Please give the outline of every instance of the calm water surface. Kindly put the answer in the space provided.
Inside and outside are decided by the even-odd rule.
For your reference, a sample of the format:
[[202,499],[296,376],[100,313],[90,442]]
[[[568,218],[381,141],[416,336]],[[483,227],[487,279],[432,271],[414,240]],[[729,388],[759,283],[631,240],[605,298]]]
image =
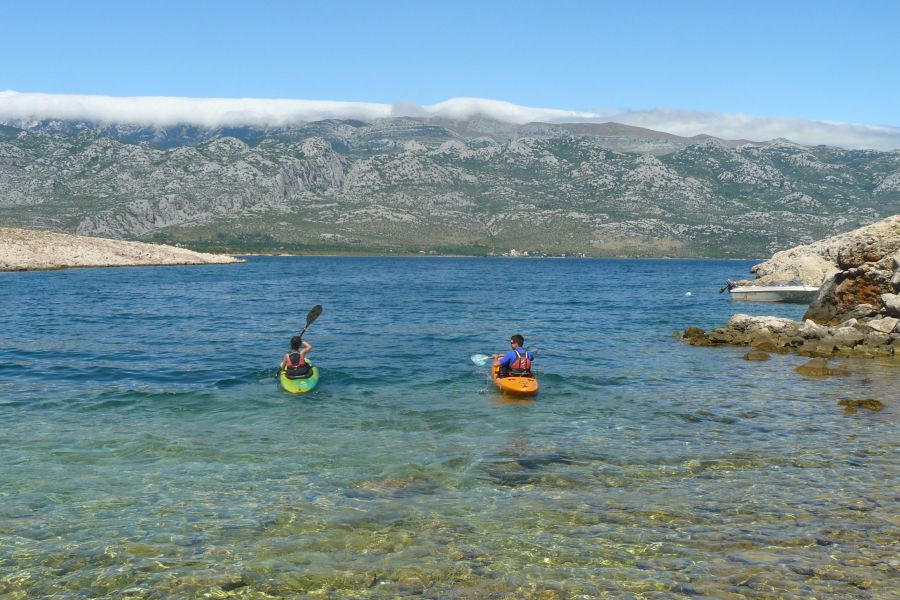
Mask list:
[[[804,306],[735,304],[716,292],[726,278],[745,275],[749,261],[299,258],[254,258],[239,266],[74,270],[0,275],[0,597],[239,598],[537,598],[808,597],[895,598],[900,585],[898,486],[898,361],[848,361],[850,377],[811,380],[792,371],[806,359],[785,355],[763,363],[745,362],[740,348],[693,348],[670,336],[687,326],[721,326],[734,311],[801,318]],[[508,336],[517,331],[537,350],[541,394],[535,402],[505,402],[469,355],[506,350]],[[281,392],[271,373],[314,303],[326,309],[307,335],[323,379],[314,394],[294,398]],[[845,414],[838,399],[882,399],[885,411]]]

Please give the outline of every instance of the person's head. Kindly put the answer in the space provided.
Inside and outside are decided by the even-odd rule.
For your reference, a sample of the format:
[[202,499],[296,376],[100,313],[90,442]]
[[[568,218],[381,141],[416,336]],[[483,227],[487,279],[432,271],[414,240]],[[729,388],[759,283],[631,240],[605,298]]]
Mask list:
[[522,335],[518,334],[515,334],[510,337],[510,341],[511,345],[515,345],[515,347],[524,347],[524,339]]
[[301,346],[302,340],[301,336],[293,336],[290,342],[291,350],[299,350]]

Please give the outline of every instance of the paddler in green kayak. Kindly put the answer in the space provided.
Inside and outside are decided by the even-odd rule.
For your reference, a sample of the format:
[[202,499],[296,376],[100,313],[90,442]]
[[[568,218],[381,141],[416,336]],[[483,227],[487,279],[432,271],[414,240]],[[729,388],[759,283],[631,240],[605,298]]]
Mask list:
[[296,379],[309,377],[312,373],[312,369],[306,360],[306,356],[313,347],[300,336],[292,336],[290,343],[291,350],[285,354],[280,366],[280,370],[284,372],[285,376],[289,379]]

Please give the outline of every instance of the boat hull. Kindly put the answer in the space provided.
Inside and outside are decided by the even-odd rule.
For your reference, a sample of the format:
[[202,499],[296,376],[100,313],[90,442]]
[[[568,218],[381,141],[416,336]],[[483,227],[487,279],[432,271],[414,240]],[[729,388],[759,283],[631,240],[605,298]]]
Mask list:
[[740,286],[730,289],[730,296],[732,300],[751,302],[767,302],[810,303],[817,295],[819,288],[815,286]]
[[291,379],[286,376],[284,370],[279,370],[279,379],[282,389],[287,392],[293,394],[301,394],[310,392],[317,386],[319,379],[319,371],[317,367],[313,366],[311,362],[307,361],[312,369],[312,376],[305,378]]
[[492,367],[492,378],[496,386],[505,393],[516,396],[531,396],[538,393],[539,385],[537,379],[533,377],[509,377],[499,378],[499,365],[495,364]]

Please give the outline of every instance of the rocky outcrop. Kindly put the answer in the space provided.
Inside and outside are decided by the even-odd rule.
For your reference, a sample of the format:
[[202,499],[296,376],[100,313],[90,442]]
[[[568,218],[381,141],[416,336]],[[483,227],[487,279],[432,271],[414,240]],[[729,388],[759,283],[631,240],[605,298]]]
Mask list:
[[687,328],[681,338],[691,345],[702,346],[732,345],[747,346],[767,352],[794,352],[805,356],[828,358],[834,356],[863,356],[868,357],[900,355],[900,319],[880,319],[863,323],[854,319],[833,327],[820,325],[810,320],[801,322],[775,317],[756,317],[744,314],[733,315],[727,325],[706,332],[697,328]]
[[[874,262],[857,262],[863,257],[855,254],[848,264],[852,265],[836,274],[823,285],[818,295],[810,305],[804,317],[823,324],[836,324],[851,318],[868,321],[887,316],[899,316],[896,296],[900,289],[900,250],[888,256],[867,255],[876,259]],[[900,219],[897,220],[898,240],[900,240]]]
[[[828,357],[836,355],[881,356],[900,355],[900,214],[868,226],[806,247],[818,247],[825,255],[834,259],[836,272],[823,283],[818,295],[806,311],[803,322],[774,317],[753,317],[743,314],[734,314],[726,326],[706,332],[694,327],[686,329],[681,337],[691,345],[712,345],[727,344],[744,345],[766,351],[793,352],[816,357]],[[786,253],[779,253],[777,261],[766,267],[769,276],[786,268]],[[803,253],[800,258],[811,256]]]
[[843,270],[859,267],[867,263],[877,262],[900,248],[900,215],[896,215],[864,227],[809,244],[799,246],[774,254],[772,258],[751,268],[751,272],[757,275],[757,279],[740,281],[740,285],[768,285],[785,282],[800,281],[807,285],[819,285]]
[[244,262],[231,256],[200,253],[178,247],[63,234],[50,232],[10,228],[0,228],[0,271],[12,271],[54,269],[74,267],[214,264]]

